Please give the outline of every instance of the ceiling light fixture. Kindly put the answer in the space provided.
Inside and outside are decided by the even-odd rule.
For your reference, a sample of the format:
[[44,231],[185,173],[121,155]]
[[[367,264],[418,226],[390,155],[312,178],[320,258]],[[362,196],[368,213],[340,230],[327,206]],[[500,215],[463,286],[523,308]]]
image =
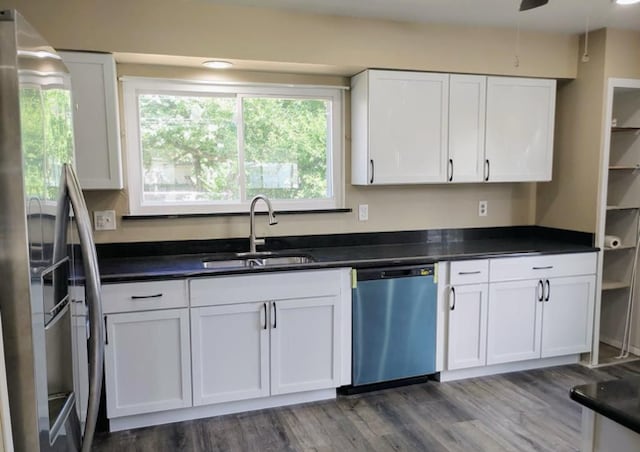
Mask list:
[[227,69],[233,66],[233,63],[229,62],[230,61],[214,60],[203,61],[202,65],[208,68],[217,69]]
[[635,4],[640,2],[640,0],[615,0],[615,3],[621,5],[628,5]]

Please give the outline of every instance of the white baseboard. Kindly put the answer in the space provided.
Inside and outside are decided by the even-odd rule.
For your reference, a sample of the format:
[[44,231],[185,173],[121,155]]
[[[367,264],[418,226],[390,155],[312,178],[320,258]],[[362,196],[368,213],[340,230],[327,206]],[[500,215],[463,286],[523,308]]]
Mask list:
[[569,355],[549,358],[528,360],[473,368],[445,371],[440,372],[439,381],[443,382],[491,375],[540,368],[579,363],[580,358],[580,354]]
[[111,432],[126,430],[136,428],[165,424],[183,421],[256,410],[323,400],[336,399],[336,389],[326,389],[290,394],[280,395],[262,398],[195,407],[114,418],[109,420]]

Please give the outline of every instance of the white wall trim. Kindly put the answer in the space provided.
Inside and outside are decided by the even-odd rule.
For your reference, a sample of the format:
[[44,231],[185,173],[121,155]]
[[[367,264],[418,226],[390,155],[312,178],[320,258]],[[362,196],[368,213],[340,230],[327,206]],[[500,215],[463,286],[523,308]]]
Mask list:
[[537,359],[507,363],[493,365],[473,368],[450,371],[444,371],[439,374],[439,381],[443,382],[499,374],[548,367],[579,363],[580,354],[570,355],[541,359]]
[[118,431],[177,422],[249,411],[324,400],[336,399],[336,389],[325,389],[291,394],[287,394],[256,399],[246,400],[173,410],[110,419],[110,432]]

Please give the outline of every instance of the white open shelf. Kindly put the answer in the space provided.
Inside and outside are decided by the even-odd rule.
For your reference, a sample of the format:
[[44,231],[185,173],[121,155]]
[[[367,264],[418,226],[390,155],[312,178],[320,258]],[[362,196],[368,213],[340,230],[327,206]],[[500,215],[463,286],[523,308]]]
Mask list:
[[623,209],[621,210],[609,210],[606,214],[605,235],[611,235],[619,237],[621,241],[621,245],[619,249],[631,248],[635,247],[636,241],[636,233],[638,225],[638,209]]
[[598,232],[598,243],[602,246],[605,235],[613,235],[620,238],[621,246],[614,249],[603,249],[602,258],[601,290],[599,297],[599,307],[596,311],[596,329],[598,333],[594,338],[595,360],[592,364],[600,364],[608,360],[607,356],[613,357],[617,352],[608,349],[600,356],[601,340],[611,344],[621,343],[623,334],[637,239],[638,223],[640,219],[640,80],[610,79],[607,112],[612,121],[605,125],[606,138],[602,164],[603,190],[600,201],[606,201],[606,207],[602,207]]

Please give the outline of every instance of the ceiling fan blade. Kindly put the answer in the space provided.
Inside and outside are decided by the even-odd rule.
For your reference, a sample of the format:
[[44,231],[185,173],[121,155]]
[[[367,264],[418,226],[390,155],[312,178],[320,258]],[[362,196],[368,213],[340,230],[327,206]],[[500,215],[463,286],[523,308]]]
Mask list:
[[520,6],[519,11],[524,11],[536,8],[544,5],[548,3],[549,0],[522,0]]

